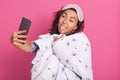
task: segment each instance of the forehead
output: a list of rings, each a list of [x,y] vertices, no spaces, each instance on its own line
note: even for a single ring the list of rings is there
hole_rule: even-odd
[[[66,10],[62,13],[68,16],[75,17],[77,18],[77,13],[73,10],[70,9]]]

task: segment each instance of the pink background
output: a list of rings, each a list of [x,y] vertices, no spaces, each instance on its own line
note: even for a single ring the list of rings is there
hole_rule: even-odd
[[[34,54],[28,54],[24,52],[20,51],[10,43],[10,37],[13,32],[18,30],[19,24],[22,16],[32,19],[32,23],[31,28],[29,34],[29,40],[33,40],[37,38],[37,36],[41,34],[46,33],[49,28],[50,28],[51,22],[53,18],[53,12],[54,12],[60,9],[64,4],[71,3],[75,3],[81,6],[84,12],[85,16],[85,31],[84,31],[88,37],[91,43],[92,47],[92,58],[93,68],[94,80],[120,80],[120,30],[120,4],[119,6],[120,0],[50,0],[0,0],[0,45],[0,80],[30,80],[30,76],[31,62],[34,56]]]

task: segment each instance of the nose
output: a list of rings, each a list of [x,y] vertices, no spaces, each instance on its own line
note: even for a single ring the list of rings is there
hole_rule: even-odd
[[[66,17],[63,22],[63,23],[67,23],[68,21],[68,19]]]

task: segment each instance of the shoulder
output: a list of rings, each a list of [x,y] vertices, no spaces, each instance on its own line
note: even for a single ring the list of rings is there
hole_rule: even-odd
[[[79,38],[80,38],[84,40],[88,40],[88,39],[87,35],[83,32],[80,32],[75,35],[77,36],[78,34]]]
[[[73,37],[77,39],[84,40],[88,40],[88,39],[85,33],[83,32],[78,32],[80,33],[76,33],[68,36],[68,37],[73,38]]]
[[[73,34],[69,36],[68,35],[69,39],[75,40],[79,42],[88,43],[90,44],[90,42],[87,36],[84,32],[81,32]]]

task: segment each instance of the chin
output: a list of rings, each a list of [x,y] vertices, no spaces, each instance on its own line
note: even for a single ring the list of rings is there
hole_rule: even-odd
[[[60,34],[65,34],[65,32],[60,31]]]
[[[63,30],[59,30],[59,33],[62,34],[67,34],[67,32]]]

